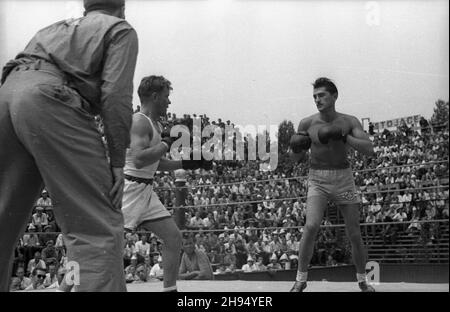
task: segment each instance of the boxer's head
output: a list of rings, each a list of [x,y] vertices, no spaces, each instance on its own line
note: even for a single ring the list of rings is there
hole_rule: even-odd
[[[336,101],[338,97],[338,91],[336,86],[330,79],[323,77],[317,79],[313,84],[313,89],[314,87],[313,94],[314,100],[317,106],[317,109],[322,112],[334,107]]]
[[[90,12],[93,11],[102,11],[106,12],[111,15],[121,18],[125,18],[124,10],[125,8],[125,0],[84,0],[83,2],[85,10],[85,15]]]
[[[166,116],[168,107],[171,103],[169,99],[170,92],[172,89],[171,82],[162,76],[155,76],[147,76],[142,79],[138,89],[138,93],[143,109],[145,108],[150,109],[151,112],[160,116]]]

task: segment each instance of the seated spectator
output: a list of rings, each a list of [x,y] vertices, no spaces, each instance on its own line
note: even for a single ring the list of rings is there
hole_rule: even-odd
[[[270,263],[267,265],[267,269],[270,270],[281,270],[282,268],[275,253],[273,253],[270,259]]]
[[[44,271],[46,270],[46,266],[45,262],[41,259],[41,253],[38,251],[36,251],[34,255],[34,258],[30,260],[27,267],[27,271],[29,274],[33,272],[35,268],[39,268],[44,270]]]
[[[328,255],[326,263],[326,266],[336,266],[337,264],[336,260],[335,260],[331,254],[329,255]]]
[[[39,267],[35,267],[32,271],[31,278],[31,283],[27,288],[26,287],[24,291],[45,289],[44,282],[44,281],[46,277],[46,270]]]
[[[254,261],[254,260],[250,255],[247,259],[247,263],[242,266],[242,271],[245,272],[251,272],[258,271],[258,268]]]
[[[136,275],[137,263],[137,257],[132,257],[131,262],[131,264],[126,268],[125,269],[125,277],[126,283],[131,283],[139,279],[140,278]]]
[[[283,253],[279,260],[280,262],[281,269],[288,270],[290,269],[290,266],[291,264],[287,255],[287,254]]]
[[[146,234],[142,234],[141,236],[141,240],[135,243],[135,253],[138,259],[137,259],[139,263],[145,262],[144,261],[145,257],[150,254],[150,245],[147,240],[147,236]]]
[[[163,279],[163,266],[162,257],[160,256],[158,256],[157,263],[154,264],[150,271],[149,276],[150,280],[157,280],[162,281]]]
[[[58,254],[56,248],[53,244],[53,240],[49,240],[46,245],[47,245],[42,251],[41,253],[43,261],[47,264],[50,262],[56,261],[58,257]]]
[[[35,252],[40,250],[42,249],[38,235],[33,233],[36,231],[36,228],[31,222],[28,227],[28,233],[24,234],[22,239],[24,251],[24,256],[26,261],[27,261],[33,257]]]
[[[47,190],[44,189],[41,194],[41,197],[37,200],[36,205],[37,206],[43,207],[44,209],[48,207],[52,207],[52,201],[48,194]]]
[[[258,256],[256,264],[255,264],[257,271],[266,271],[267,269],[267,268],[264,264],[264,260],[262,256]]]
[[[44,207],[40,206],[36,206],[35,211],[36,211],[32,216],[32,223],[38,232],[42,232],[44,228],[44,226],[48,225],[48,221],[47,216],[44,212]]]
[[[183,238],[183,252],[180,265],[179,272],[179,279],[189,280],[193,279],[198,280],[209,280],[213,279],[213,273],[211,265],[207,256],[203,251],[195,250],[194,245],[193,238]]]
[[[136,283],[140,283],[147,282],[148,278],[148,274],[144,264],[139,264],[136,268],[134,281],[131,282]]]
[[[44,286],[47,288],[54,284],[58,282],[57,273],[57,267],[55,263],[50,263],[48,266],[48,272],[44,281]]]
[[[64,278],[66,273],[66,269],[63,267],[59,267],[57,270],[56,281],[52,284],[46,287],[46,288],[51,289],[58,289],[61,284],[62,286],[63,280]]]
[[[31,279],[25,276],[25,272],[24,267],[20,266],[19,266],[16,271],[16,276],[12,278],[11,284],[10,287],[10,291],[17,291],[24,290],[29,286],[32,284]]]
[[[293,254],[294,255],[290,255],[289,257],[291,264],[291,269],[297,269],[298,267],[298,256]]]

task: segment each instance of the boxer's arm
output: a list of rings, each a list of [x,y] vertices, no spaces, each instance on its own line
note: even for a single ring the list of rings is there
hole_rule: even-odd
[[[351,119],[351,125],[352,129],[346,138],[349,145],[356,150],[361,153],[368,156],[372,156],[376,153],[374,153],[373,145],[367,133],[364,132],[361,124],[357,118],[353,117]]]
[[[159,171],[172,171],[180,169],[182,169],[182,161],[180,160],[170,160],[164,157],[162,157],[159,163],[158,170]]]
[[[168,149],[167,145],[163,143],[160,143],[154,146],[149,147],[150,143],[150,138],[154,135],[153,130],[148,121],[145,117],[140,114],[135,114],[133,117],[133,121],[130,133],[130,145],[131,153],[135,155],[134,160],[134,164],[137,169],[147,166],[154,163],[159,160],[164,156]]]

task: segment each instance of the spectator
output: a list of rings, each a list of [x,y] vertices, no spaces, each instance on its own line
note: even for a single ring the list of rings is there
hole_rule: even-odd
[[[37,250],[34,254],[34,259],[31,259],[28,264],[27,269],[27,271],[29,274],[33,272],[35,268],[39,268],[44,270],[44,271],[46,270],[46,266],[45,262],[41,259],[41,253],[38,251]]]
[[[183,238],[183,252],[180,265],[179,272],[179,278],[182,279],[189,280],[193,279],[200,280],[209,280],[213,279],[213,273],[211,265],[208,258],[206,254],[201,251],[194,249],[194,243],[192,238]]]
[[[48,266],[48,273],[47,273],[43,283],[46,288],[48,288],[53,285],[53,284],[58,283],[57,271],[57,267],[55,263],[50,263]]]
[[[264,264],[264,260],[262,256],[258,256],[257,261],[255,265],[256,265],[257,271],[266,271],[267,269],[267,268]]]
[[[267,265],[267,269],[270,270],[281,270],[282,268],[275,253],[273,253],[270,259],[270,263]]]
[[[26,291],[31,290],[36,290],[45,289],[44,282],[44,281],[46,277],[46,273],[45,269],[39,267],[35,267],[32,271],[31,278],[31,284],[26,288],[25,289]]]
[[[136,256],[139,258],[137,259],[139,263],[144,262],[145,257],[148,255],[150,255],[150,245],[147,240],[147,236],[146,234],[142,234],[141,236],[141,240],[137,242],[136,241],[135,248]]]
[[[150,280],[157,280],[162,281],[163,279],[163,266],[162,257],[160,256],[158,256],[157,263],[154,264],[150,271],[149,276]]]
[[[31,279],[25,276],[25,272],[24,267],[20,266],[19,266],[16,271],[16,276],[12,278],[11,284],[10,287],[10,291],[14,291],[25,290],[30,284],[31,286]]]
[[[47,216],[43,211],[44,211],[44,207],[40,206],[36,206],[35,211],[36,211],[32,216],[32,222],[38,232],[42,232],[44,227],[44,226],[48,225],[48,221]]]
[[[258,271],[258,267],[255,263],[253,258],[250,256],[248,256],[247,261],[247,263],[242,266],[242,271],[245,272],[251,272]]]
[[[36,205],[37,206],[43,207],[45,209],[49,207],[52,207],[52,201],[48,194],[47,190],[44,189],[41,193],[41,197],[37,200]]]
[[[135,272],[135,276],[133,282],[134,283],[140,283],[147,282],[148,278],[148,274],[144,264],[140,263],[142,264],[137,265]]]
[[[53,240],[48,240],[50,241],[47,241],[46,247],[43,249],[41,254],[42,256],[43,261],[47,264],[51,262],[56,262],[58,256],[56,248],[53,244]],[[55,274],[56,276],[56,271]]]

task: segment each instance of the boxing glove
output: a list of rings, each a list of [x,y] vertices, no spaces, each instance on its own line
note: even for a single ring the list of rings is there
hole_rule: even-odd
[[[161,142],[165,143],[168,147],[169,150],[172,144],[177,138],[175,137],[171,137],[170,132],[171,129],[167,127],[166,127],[162,130],[161,135]]]
[[[289,145],[291,149],[294,153],[300,153],[301,151],[308,150],[311,146],[311,140],[308,133],[305,131],[300,131],[292,136],[290,140],[290,144]]]
[[[345,144],[346,140],[346,135],[341,127],[334,125],[325,125],[318,130],[318,138],[321,144],[328,144],[329,140],[333,140],[337,141],[342,140]]]

